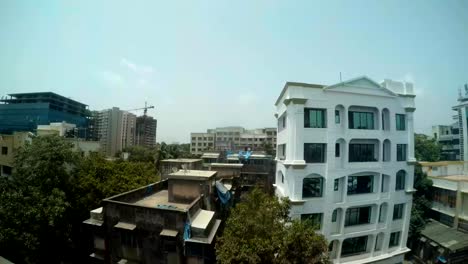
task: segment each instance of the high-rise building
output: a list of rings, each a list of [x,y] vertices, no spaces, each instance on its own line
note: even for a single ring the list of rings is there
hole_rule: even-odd
[[[140,146],[153,147],[155,146],[156,142],[157,120],[150,116],[144,115],[143,116],[139,116],[136,120],[136,139],[135,144]]]
[[[6,97],[2,97],[0,101],[0,133],[11,133],[15,131],[34,131],[38,125],[48,125],[52,122],[64,122],[74,124],[79,128],[86,128],[88,119],[90,115],[87,105],[52,92],[37,92],[35,93],[24,93],[10,94]]]
[[[385,80],[380,84],[366,77],[361,77],[329,86],[303,83],[287,82],[275,104],[278,123],[278,144],[275,192],[278,197],[289,197],[292,203],[291,217],[297,219],[309,219],[317,225],[318,231],[324,235],[330,243],[330,256],[334,263],[403,263],[403,256],[410,250],[406,247],[412,203],[414,163],[415,164],[413,116],[415,109],[413,88],[412,84]]]
[[[191,133],[191,154],[201,154],[206,151],[235,151],[244,150],[249,147],[252,150],[263,150],[265,144],[271,144],[272,146],[276,145],[276,128],[268,128],[250,129],[250,130],[240,127],[232,126],[234,127],[223,127],[212,129],[208,129],[206,133]]]
[[[122,140],[122,149],[135,145],[136,136],[136,132],[137,118],[135,114],[129,113],[131,112],[122,111],[122,124],[121,128]]]
[[[97,112],[94,118],[97,133],[101,146],[101,151],[108,156],[113,157],[117,153],[127,147],[134,145],[136,126],[136,115],[123,111],[116,107],[111,108],[113,109],[108,109]]]

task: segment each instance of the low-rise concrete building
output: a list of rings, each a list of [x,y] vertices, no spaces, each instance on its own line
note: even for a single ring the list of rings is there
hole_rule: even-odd
[[[433,212],[432,216],[435,220],[452,227],[462,229],[468,232],[468,162],[462,161],[442,161],[440,162],[421,162],[422,169],[433,182],[432,190],[433,192],[432,210]]]
[[[83,222],[93,234],[94,250],[90,256],[94,260],[103,263],[211,263],[215,261],[214,252],[214,239],[220,225],[221,221],[216,219],[211,197],[214,191],[216,171],[205,171],[183,170],[170,174],[166,180],[102,200],[104,207],[91,211],[91,218]]]
[[[180,170],[201,170],[202,168],[202,159],[195,159],[181,158],[179,159],[166,159],[161,161],[161,175],[162,179],[166,179],[169,174],[176,172]]]
[[[12,173],[14,164],[14,157],[17,150],[21,147],[27,142],[31,142],[32,138],[34,135],[30,132],[14,132],[11,134],[0,134],[0,176],[10,176]]]

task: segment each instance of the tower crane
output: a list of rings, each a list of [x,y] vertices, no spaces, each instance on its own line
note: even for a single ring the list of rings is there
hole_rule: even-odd
[[[145,102],[145,107],[141,108],[132,109],[126,110],[124,111],[131,111],[144,110],[144,116],[146,116],[148,108],[149,109],[154,109],[155,107],[151,105],[152,106],[148,106],[147,103],[147,102]]]

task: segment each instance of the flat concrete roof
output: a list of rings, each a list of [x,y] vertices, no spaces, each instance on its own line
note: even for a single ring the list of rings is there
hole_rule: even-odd
[[[119,222],[113,227],[117,228],[133,231],[136,227],[136,225],[134,224],[122,222]]]
[[[203,153],[202,158],[219,158],[220,154],[221,153]]]
[[[163,209],[168,209],[185,211],[189,208],[190,204],[186,204],[169,202],[168,199],[168,191],[166,190],[161,190],[160,192],[154,193],[139,200],[133,203],[136,205],[139,205],[147,207]]]
[[[160,236],[175,237],[177,236],[178,232],[177,230],[163,229],[160,234]]]
[[[193,237],[189,239],[186,239],[185,242],[199,243],[202,244],[211,244],[216,234],[221,223],[221,220],[217,219],[216,219],[213,226],[210,231],[210,232],[207,237]]]
[[[178,179],[197,180],[207,180],[215,176],[218,172],[214,171],[194,170],[180,170],[177,172],[172,173],[167,176],[168,179]]]
[[[205,230],[208,226],[211,220],[214,216],[214,211],[200,210],[199,211],[195,216],[191,224],[192,227],[194,228],[201,229]]]
[[[434,179],[445,180],[457,182],[468,182],[468,175],[451,175],[447,176],[428,176],[429,178]]]
[[[468,163],[468,162],[462,161],[444,161],[432,162],[428,162],[420,161],[422,162],[418,162],[421,166],[425,167],[430,166],[442,166],[453,165],[457,165],[461,164]]]
[[[180,163],[192,163],[202,161],[201,159],[186,159],[182,158],[180,159],[167,159],[160,161],[163,162]]]
[[[468,248],[468,234],[462,232],[444,225],[438,222],[434,221],[430,221],[425,227],[421,234],[440,245],[453,251],[458,251],[456,250]]]
[[[244,164],[238,163],[212,163],[208,166],[214,167],[218,167],[235,168],[241,168],[245,165]]]

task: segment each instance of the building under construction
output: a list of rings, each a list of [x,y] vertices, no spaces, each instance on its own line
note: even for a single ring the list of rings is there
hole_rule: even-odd
[[[156,143],[157,120],[150,116],[145,115],[138,117],[136,120],[136,133],[135,137],[136,141],[135,144],[137,145],[149,147],[154,147]]]

